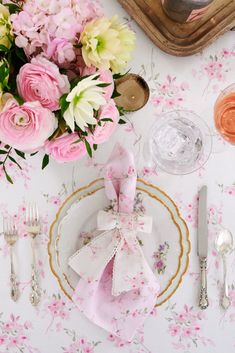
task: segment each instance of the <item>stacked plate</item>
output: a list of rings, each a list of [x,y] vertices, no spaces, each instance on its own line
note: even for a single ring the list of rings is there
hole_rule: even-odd
[[[156,305],[159,306],[171,297],[178,287],[188,266],[188,260],[190,249],[189,235],[187,225],[180,215],[178,208],[168,195],[158,188],[139,179],[137,183],[137,189],[134,210],[136,212],[152,216],[153,220],[153,229],[151,234],[138,234],[139,242],[149,264],[159,280],[161,286],[161,290]],[[59,210],[50,230],[50,240],[48,246],[48,250],[51,269],[58,281],[61,288],[70,299],[79,279],[78,275],[69,267],[68,262],[69,257],[75,253],[78,249],[88,243],[92,237],[97,236],[96,225],[96,218],[99,210],[109,208],[110,204],[105,195],[103,179],[98,179],[73,193],[63,204]]]

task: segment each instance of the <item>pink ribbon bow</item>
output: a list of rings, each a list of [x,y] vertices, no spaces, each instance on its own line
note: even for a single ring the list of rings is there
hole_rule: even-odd
[[[137,238],[137,231],[150,233],[152,226],[151,218],[133,213],[133,209],[136,187],[136,175],[133,156],[118,144],[114,149],[106,166],[105,188],[107,197],[111,200],[114,209],[108,212],[102,211],[98,212],[97,227],[103,232],[85,246],[76,252],[69,260],[69,264],[81,277],[73,296],[73,300],[81,310],[91,321],[117,336],[128,341],[132,339],[138,327],[142,324],[149,313],[154,307],[159,289],[159,283],[145,259]]]

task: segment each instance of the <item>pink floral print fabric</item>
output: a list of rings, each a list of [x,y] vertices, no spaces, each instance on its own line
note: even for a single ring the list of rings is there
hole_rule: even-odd
[[[71,257],[69,264],[81,277],[73,296],[73,301],[89,319],[112,334],[127,341],[131,341],[137,330],[142,324],[155,305],[159,287],[158,281],[145,259],[136,236],[137,230],[151,232],[151,221],[147,216],[142,217],[132,213],[136,189],[136,174],[133,155],[117,144],[105,168],[105,190],[108,198],[114,206],[114,210],[110,212],[101,211],[98,215],[98,229],[104,231],[93,240]]]

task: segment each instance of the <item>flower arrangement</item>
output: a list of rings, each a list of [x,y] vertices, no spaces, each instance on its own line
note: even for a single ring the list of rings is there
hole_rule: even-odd
[[[26,154],[33,155],[42,149],[45,153],[42,163],[42,169],[48,164],[50,156],[58,162],[64,162],[77,160],[86,154],[92,157],[92,151],[97,149],[98,145],[106,141],[116,128],[119,122],[124,123],[120,117],[122,109],[116,106],[114,99],[117,94],[114,83],[114,79],[122,75],[131,56],[135,41],[135,35],[126,24],[120,24],[116,15],[110,19],[105,17],[99,4],[96,0],[38,0],[10,1],[4,0],[0,5],[0,137],[1,145],[0,153],[3,157],[0,163],[8,181],[13,182],[6,168],[8,159],[21,168],[14,154],[24,158]]]

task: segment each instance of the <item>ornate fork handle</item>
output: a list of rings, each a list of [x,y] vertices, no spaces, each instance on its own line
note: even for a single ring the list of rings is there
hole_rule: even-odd
[[[207,292],[207,258],[200,258],[200,262],[201,278],[201,286],[199,300],[199,306],[202,310],[206,309],[209,305],[208,297]]]
[[[38,273],[36,269],[35,251],[34,246],[34,238],[32,238],[32,246],[33,258],[31,274],[31,286],[30,301],[33,306],[35,306],[39,304],[41,296],[41,292],[39,284]]]
[[[10,294],[13,301],[17,301],[19,297],[19,293],[20,294],[18,285],[17,280],[14,269],[13,256],[12,244],[10,247],[10,256],[11,266],[10,283]]]

